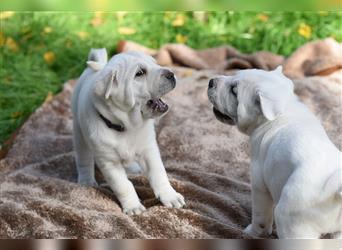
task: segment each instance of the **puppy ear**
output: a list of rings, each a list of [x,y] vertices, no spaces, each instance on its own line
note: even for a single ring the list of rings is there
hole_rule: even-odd
[[[257,94],[257,102],[258,104],[259,102],[262,113],[266,119],[271,121],[275,119],[285,111],[286,103],[287,98],[284,98],[280,95],[274,94],[274,93],[271,95],[267,93],[263,93],[262,91],[258,91]]]
[[[107,67],[101,71],[98,80],[95,85],[94,91],[96,95],[103,97],[108,100],[110,97],[117,107],[123,110],[129,110],[135,105],[135,101],[133,87],[134,73],[131,77],[131,74],[125,74],[123,66],[120,61],[116,61],[112,63],[111,68]],[[135,70],[131,72],[136,72]]]
[[[294,87],[293,82],[285,76],[282,72],[283,67],[280,64],[273,72],[277,74],[272,82],[267,85],[263,85],[263,87],[257,91],[257,100],[260,104],[260,108],[262,112],[266,119],[271,120],[271,121],[275,119],[280,115],[284,113],[286,106],[288,102],[294,95],[293,91]]]
[[[132,83],[133,79],[123,77],[118,75],[118,69],[115,69],[109,74],[104,78],[100,84],[97,84],[103,88],[99,91],[103,97],[104,94],[105,99],[109,99],[113,94],[114,96],[115,102],[121,109],[125,110],[129,110],[135,105],[135,101],[133,88]]]
[[[110,79],[107,83],[106,89],[105,92],[105,99],[108,99],[110,97],[113,87],[113,85],[117,85],[116,76],[116,71],[112,72]]]
[[[107,99],[109,98],[111,94],[114,87],[117,86],[116,73],[116,71],[112,71],[106,75],[101,79],[96,82],[94,89],[95,94],[96,94],[99,96],[104,96],[106,100]]]

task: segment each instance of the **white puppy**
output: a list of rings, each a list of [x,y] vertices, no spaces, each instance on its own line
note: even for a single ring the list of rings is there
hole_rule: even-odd
[[[342,172],[341,153],[329,139],[324,129],[317,118],[312,114],[306,106],[299,101],[293,91],[293,83],[281,73],[282,69],[278,67],[275,71],[269,72],[261,70],[243,70],[232,76],[220,76],[210,80],[208,88],[208,98],[214,106],[213,111],[218,120],[227,124],[236,125],[240,131],[250,136],[251,150],[252,213],[252,223],[244,231],[252,236],[261,237],[271,234],[274,216],[279,238],[319,238],[321,234],[334,233],[336,237],[341,237],[342,213]]]
[[[74,145],[76,153],[76,162],[78,174],[78,182],[87,185],[96,185],[94,174],[94,162],[98,166],[107,182],[120,202],[124,212],[130,215],[141,213],[145,208],[140,202],[137,194],[132,184],[128,179],[125,171],[129,166],[138,162],[146,172],[151,186],[156,196],[165,206],[180,208],[185,204],[183,196],[176,192],[170,184],[160,156],[155,134],[153,118],[158,117],[167,112],[168,106],[159,98],[174,88],[176,84],[175,76],[171,71],[156,64],[154,58],[138,53],[124,53],[116,55],[107,63],[107,53],[105,49],[92,49],[89,55],[88,66],[79,79],[73,95],[72,105],[74,130]]]

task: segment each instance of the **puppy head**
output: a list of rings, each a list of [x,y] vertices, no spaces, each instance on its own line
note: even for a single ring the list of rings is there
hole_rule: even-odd
[[[275,70],[270,72],[256,69],[239,71],[236,75],[230,76],[221,76],[211,79],[208,86],[208,95],[210,102],[214,105],[213,110],[217,119],[224,123],[232,125],[237,125],[240,131],[244,133],[249,134],[256,128],[266,121],[270,121],[274,120],[284,112],[290,99],[294,97],[293,90],[293,85],[292,81],[285,77],[282,73],[282,67],[280,66]]]
[[[141,114],[146,118],[153,118],[166,113],[168,109],[168,105],[161,100],[162,96],[175,88],[176,82],[175,76],[171,71],[156,64],[155,60],[151,57],[137,52],[129,52],[116,55],[105,65],[99,68],[99,76],[94,88],[94,93],[105,100],[108,105],[117,107],[127,113],[135,107],[139,106],[141,110]]]

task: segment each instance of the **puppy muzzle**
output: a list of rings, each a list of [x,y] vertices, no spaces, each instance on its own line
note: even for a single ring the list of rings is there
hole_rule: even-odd
[[[176,79],[174,73],[171,71],[166,69],[162,71],[161,78],[161,83],[159,84],[158,93],[155,94],[153,98],[149,99],[146,103],[146,107],[149,109],[153,116],[157,116],[166,113],[170,107],[160,98],[164,95],[168,93],[175,88],[176,84]]]
[[[213,107],[213,112],[216,118],[223,123],[231,125],[235,125],[236,123],[235,118],[228,115],[224,114],[217,109],[218,108]]]

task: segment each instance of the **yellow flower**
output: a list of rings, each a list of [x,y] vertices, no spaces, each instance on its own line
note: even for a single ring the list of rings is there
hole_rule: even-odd
[[[260,20],[266,22],[269,18],[270,17],[264,14],[260,14],[256,17]]]
[[[118,29],[118,33],[124,35],[131,35],[136,33],[136,30],[134,28],[124,27],[119,27]]]
[[[173,19],[172,26],[179,27],[184,25],[185,21],[185,16],[182,14],[178,14],[174,20]]]
[[[43,33],[47,34],[52,32],[54,30],[50,27],[48,26],[43,29]]]
[[[302,23],[301,23],[297,31],[298,31],[299,35],[300,35],[307,39],[311,37],[312,29],[309,25]]]
[[[95,27],[100,25],[104,22],[103,17],[103,12],[102,12],[96,11],[98,12],[95,12],[94,16],[91,21],[90,20],[91,25]]]
[[[49,51],[47,52],[45,52],[43,57],[44,57],[45,62],[50,65],[53,64],[56,58],[55,54],[53,52]]]
[[[177,34],[176,37],[176,41],[179,43],[185,43],[187,40],[188,39],[187,36],[185,36],[181,34]]]
[[[83,40],[90,35],[88,34],[90,33],[83,31],[79,31],[77,34],[79,38]]]
[[[0,47],[2,47],[5,43],[6,40],[4,35],[1,31],[0,34]]]
[[[13,38],[9,37],[6,40],[6,45],[11,51],[15,52],[19,51],[19,47],[15,40]]]
[[[49,91],[46,97],[44,102],[46,103],[50,102],[53,98],[53,93],[50,91]]]
[[[0,12],[0,19],[6,19],[11,17],[15,14],[14,13],[13,11],[4,11]]]

